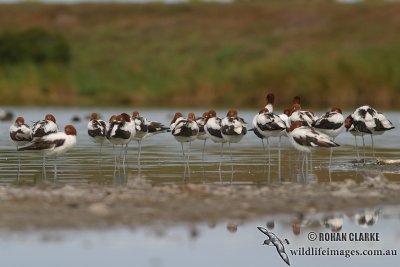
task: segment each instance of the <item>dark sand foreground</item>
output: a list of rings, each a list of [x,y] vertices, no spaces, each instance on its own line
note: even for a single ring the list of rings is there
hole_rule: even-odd
[[[123,187],[115,187],[95,185],[80,186],[62,185],[44,185],[33,187],[0,187],[0,228],[4,230],[55,229],[77,229],[117,227],[135,227],[157,225],[172,225],[178,223],[215,222],[232,219],[249,220],[268,215],[283,213],[294,213],[325,212],[358,208],[400,204],[400,184],[378,180],[360,183],[349,180],[341,183],[310,184],[306,185],[294,184],[281,184],[258,187],[254,186],[218,185],[198,185],[194,184],[165,186],[153,186],[141,180],[134,180]]]

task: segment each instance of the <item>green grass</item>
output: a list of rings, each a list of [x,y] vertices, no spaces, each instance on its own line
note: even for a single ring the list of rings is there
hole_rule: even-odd
[[[218,107],[262,107],[266,92],[275,92],[278,106],[286,107],[294,95],[304,95],[304,105],[315,108],[326,108],[330,106],[349,108],[368,103],[379,108],[397,108],[397,100],[400,96],[400,44],[399,25],[400,3],[386,3],[374,1],[353,5],[344,5],[329,1],[267,1],[258,3],[161,5],[157,4],[146,5],[122,4],[43,5],[37,4],[2,5],[0,9],[0,31],[21,31],[32,28],[39,28],[64,36],[70,48],[70,59],[68,64],[53,62],[38,64],[31,62],[0,64],[0,105],[101,105]]]

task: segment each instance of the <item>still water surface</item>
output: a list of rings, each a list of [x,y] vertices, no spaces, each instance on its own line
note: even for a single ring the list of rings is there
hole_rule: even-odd
[[[258,226],[267,228],[284,242],[284,247],[292,266],[378,266],[397,266],[400,250],[399,210],[394,208],[384,208],[332,214],[316,214],[305,216],[291,216],[281,215],[265,218],[250,222],[232,221],[217,224],[212,222],[197,225],[166,227],[161,224],[157,227],[136,229],[69,231],[49,231],[18,233],[0,233],[0,254],[3,266],[58,266],[62,267],[79,266],[211,266],[287,266],[279,256],[275,247],[262,244],[267,237],[258,230]],[[326,241],[326,239],[310,241],[310,233],[327,235],[340,228],[339,235],[347,237],[348,241]],[[293,251],[303,250],[308,251],[338,251],[339,255],[332,256],[294,255]],[[379,235],[379,241],[350,241],[352,235],[364,235]],[[358,251],[362,253],[388,253],[392,255],[344,256],[352,251]]]

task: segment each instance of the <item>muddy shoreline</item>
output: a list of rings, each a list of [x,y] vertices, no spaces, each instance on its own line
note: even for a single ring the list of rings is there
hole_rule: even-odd
[[[123,187],[115,187],[95,185],[80,186],[62,185],[42,185],[34,187],[20,187],[0,186],[0,230],[63,229],[97,229],[115,227],[127,227],[132,228],[155,225],[172,225],[180,223],[195,223],[199,222],[214,223],[226,220],[249,220],[268,215],[287,213],[306,213],[338,211],[360,208],[400,204],[400,184],[383,181],[356,183],[350,180],[340,183],[315,183],[306,185],[296,184],[277,184],[259,187],[254,186],[218,185],[197,185],[193,184],[164,186],[153,186],[141,180],[136,180]]]

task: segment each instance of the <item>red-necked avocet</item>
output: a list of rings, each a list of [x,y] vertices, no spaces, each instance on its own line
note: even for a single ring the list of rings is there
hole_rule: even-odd
[[[68,125],[64,127],[64,132],[51,133],[41,137],[34,138],[31,143],[25,146],[18,149],[19,151],[30,150],[41,151],[43,154],[43,171],[44,177],[46,177],[45,160],[46,156],[54,156],[56,159],[58,156],[63,154],[76,145],[76,138],[77,132],[73,125]],[[57,165],[55,161],[54,166],[54,178],[56,181],[57,175]]]
[[[18,150],[18,148],[25,145],[31,141],[32,139],[32,132],[30,128],[26,123],[25,125],[25,121],[23,117],[17,117],[14,124],[11,125],[9,131],[10,137],[17,149],[18,165],[18,169],[17,182],[19,182],[21,164],[20,160],[20,156]]]

